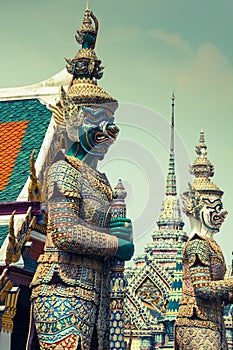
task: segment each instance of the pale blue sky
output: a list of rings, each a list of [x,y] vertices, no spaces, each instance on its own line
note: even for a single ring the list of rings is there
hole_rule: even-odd
[[[217,239],[223,248],[229,264],[230,263],[233,240],[232,234],[233,214],[232,158],[233,144],[232,98],[233,94],[233,47],[231,43],[233,31],[232,25],[233,5],[232,0],[219,1],[215,0],[142,0],[90,0],[89,5],[100,21],[100,29],[96,51],[105,67],[104,77],[100,84],[121,102],[142,105],[144,109],[138,108],[139,113],[129,106],[121,109],[125,114],[118,117],[121,123],[129,121],[129,126],[121,125],[122,131],[121,137],[132,144],[138,141],[148,155],[151,154],[159,165],[157,171],[152,164],[148,169],[141,159],[136,160],[133,153],[134,164],[127,160],[121,167],[129,168],[127,173],[118,166],[111,178],[123,177],[135,194],[131,194],[129,213],[132,217],[138,217],[140,210],[140,203],[148,201],[148,194],[152,185],[148,179],[153,173],[154,185],[162,189],[154,198],[154,222],[158,215],[164,189],[163,184],[167,166],[167,151],[163,143],[168,144],[168,129],[164,126],[164,140],[161,140],[158,124],[163,119],[166,123],[170,118],[170,96],[174,89],[176,97],[176,129],[181,138],[176,149],[179,176],[180,191],[184,191],[188,172],[187,153],[194,160],[194,147],[198,141],[200,128],[205,130],[209,156],[216,169],[215,183],[225,192],[224,203],[229,215]],[[64,57],[72,58],[78,50],[78,46],[74,39],[75,31],[80,27],[85,7],[85,0],[43,0],[39,1],[27,0],[12,0],[1,3],[0,22],[1,43],[0,76],[0,87],[21,86],[41,81],[60,71],[65,65]],[[133,126],[133,117],[126,112],[138,114],[136,118],[141,124],[140,132]],[[151,120],[150,110],[157,111],[162,116],[160,120],[156,113]],[[138,240],[138,252],[145,240]],[[141,219],[139,231],[143,231],[143,219]],[[145,216],[145,228],[150,219]],[[117,143],[112,152],[112,156],[116,151]],[[146,240],[150,241],[149,231]],[[110,168],[111,161],[105,167]],[[149,131],[154,135],[149,138]],[[138,174],[134,167],[140,169]],[[148,170],[143,172],[143,167]],[[128,154],[127,159],[132,155]]]

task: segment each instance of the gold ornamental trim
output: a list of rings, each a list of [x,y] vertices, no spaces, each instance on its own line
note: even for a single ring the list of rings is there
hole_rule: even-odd
[[[14,220],[15,210],[12,214],[9,223],[9,242],[7,248],[5,261],[8,266],[12,263],[16,263],[19,259],[21,255],[21,252],[23,247],[26,242],[29,242],[31,230],[34,223],[36,219],[36,217],[31,217],[31,207],[29,207],[26,216],[21,225],[21,226],[16,234],[15,232],[14,225]]]
[[[68,89],[67,93],[67,97],[72,99],[77,104],[85,106],[86,105],[93,105],[99,104],[99,105],[107,103],[116,103],[116,105],[115,110],[117,107],[117,101],[111,97],[108,93],[99,86],[92,82],[92,83],[88,82],[88,80],[84,80],[84,82],[80,79],[74,81],[73,85]]]
[[[20,289],[16,287],[12,287],[7,296],[5,302],[6,310],[2,317],[2,326],[3,332],[8,332],[12,333],[13,331],[13,324],[14,326],[13,320],[16,314],[17,308],[17,303]]]
[[[193,190],[201,192],[202,191],[218,192],[218,191],[222,192],[217,185],[216,185],[207,178],[205,177],[199,177],[195,179],[192,186]]]
[[[98,59],[94,50],[86,48],[87,49],[82,48],[84,49],[79,50],[74,59],[74,60],[83,59],[83,58],[93,60],[98,60]]]

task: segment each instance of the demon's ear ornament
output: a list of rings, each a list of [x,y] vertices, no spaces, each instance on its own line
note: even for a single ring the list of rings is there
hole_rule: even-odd
[[[69,139],[74,142],[79,142],[79,127],[82,126],[85,117],[85,113],[82,107],[76,108],[78,107],[71,109],[71,113],[65,113],[66,130],[68,135]]]
[[[199,219],[200,217],[200,210],[202,209],[203,205],[201,202],[201,195],[197,192],[193,191],[192,186],[189,182],[187,191],[182,194],[181,196],[183,203],[183,212],[188,216],[192,216],[195,218]]]
[[[181,194],[181,196],[183,204],[183,211],[187,216],[191,215],[193,207],[192,198],[192,187],[190,183],[188,183],[188,189],[185,193]]]

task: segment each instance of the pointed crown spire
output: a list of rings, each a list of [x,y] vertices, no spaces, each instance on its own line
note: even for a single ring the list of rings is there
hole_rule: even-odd
[[[95,48],[98,31],[99,23],[93,12],[89,10],[88,3],[87,4],[81,29],[77,30],[77,34],[75,37],[77,42],[83,46],[77,53],[74,59],[66,59],[68,64],[66,68],[74,77],[74,79],[88,80],[88,82],[97,83],[97,80],[102,78],[103,74],[102,70],[105,68],[101,66],[101,60],[98,59],[94,50]]]
[[[97,85],[97,81],[102,78],[104,68],[101,64],[101,60],[97,56],[94,50],[95,48],[99,24],[97,19],[89,7],[87,2],[86,8],[82,25],[79,31],[77,29],[76,41],[83,46],[77,53],[73,59],[66,59],[67,64],[66,69],[72,76],[71,83],[66,93],[63,88],[60,93],[61,105],[68,110],[71,100],[73,104],[72,107],[77,109],[77,113],[73,113],[74,116],[78,114],[79,107],[84,106],[100,105],[105,108],[109,116],[113,115],[118,106],[117,100],[113,98],[105,91],[101,87]]]
[[[98,27],[98,21],[89,8],[88,1],[86,3],[86,9],[84,15],[83,23],[79,31],[78,32],[77,30],[78,34],[88,32],[93,33],[97,35]],[[95,25],[94,27],[93,25],[93,20]]]
[[[191,167],[190,168],[190,173],[195,176],[195,179],[192,185],[192,189],[196,191],[201,192],[208,194],[213,194],[218,196],[222,196],[223,192],[212,182],[210,181],[210,177],[214,177],[214,167],[207,157],[207,147],[205,143],[205,137],[204,132],[202,129],[200,132],[200,136],[199,143],[196,147],[196,152],[198,156]]]

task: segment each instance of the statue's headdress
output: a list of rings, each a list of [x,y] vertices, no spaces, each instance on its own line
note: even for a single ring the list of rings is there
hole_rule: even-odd
[[[90,10],[87,5],[82,26],[77,32],[76,39],[78,43],[82,45],[82,47],[78,52],[73,59],[66,59],[67,63],[66,67],[68,71],[72,76],[72,80],[67,92],[61,86],[60,99],[56,106],[50,106],[55,120],[60,128],[65,128],[66,120],[67,118],[74,121],[74,123],[83,121],[78,117],[83,113],[79,113],[80,107],[89,106],[94,108],[100,106],[105,109],[109,116],[113,115],[118,106],[117,100],[113,98],[97,84],[97,80],[102,79],[104,66],[101,66],[101,60],[96,55],[95,50],[94,52],[98,31],[98,20]]]
[[[190,167],[190,173],[195,176],[195,178],[192,184],[189,184],[189,188],[184,192],[182,196],[184,204],[184,211],[187,215],[191,215],[197,218],[202,207],[203,206],[202,202],[202,198],[217,197],[221,198],[223,194],[222,190],[209,179],[214,176],[214,168],[210,161],[208,160],[207,155],[207,147],[205,143],[204,132],[205,131],[201,130],[200,135],[200,139],[199,143],[196,147],[196,152],[198,156],[194,162]]]

